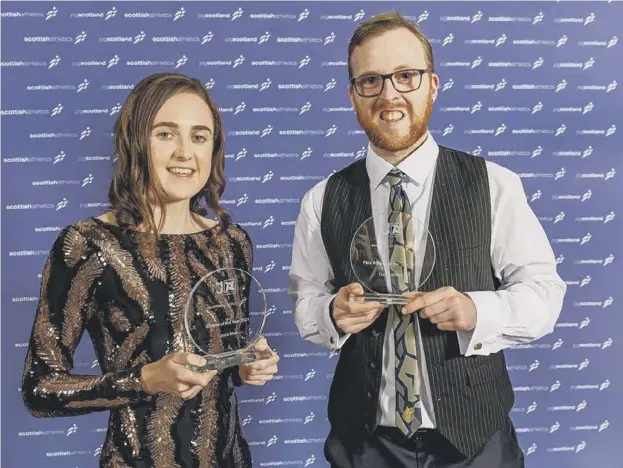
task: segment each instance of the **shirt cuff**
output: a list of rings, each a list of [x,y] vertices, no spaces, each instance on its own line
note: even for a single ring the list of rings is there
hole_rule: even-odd
[[[459,345],[461,354],[466,356],[477,355],[489,355],[493,350],[493,345],[500,336],[501,324],[503,320],[503,310],[498,297],[494,292],[488,291],[466,292],[466,294],[472,299],[476,309],[477,317],[475,328],[469,331],[457,331]]]
[[[332,317],[332,303],[337,294],[332,295],[327,297],[326,302],[322,308],[322,314],[319,323],[319,331],[323,336],[327,337],[330,347],[335,350],[340,349],[351,334],[344,334],[339,332]]]

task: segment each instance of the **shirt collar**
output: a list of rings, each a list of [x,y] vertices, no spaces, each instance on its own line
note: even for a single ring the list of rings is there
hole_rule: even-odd
[[[418,185],[423,185],[435,165],[438,155],[439,149],[437,144],[430,132],[427,132],[427,139],[417,150],[399,164],[397,168],[409,177],[412,181]],[[386,176],[394,167],[394,166],[375,153],[369,143],[367,153],[366,164],[366,168],[371,182],[371,186],[375,191],[384,180]]]

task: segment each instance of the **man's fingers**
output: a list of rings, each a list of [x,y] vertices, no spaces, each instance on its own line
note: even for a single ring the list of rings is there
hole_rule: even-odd
[[[362,315],[367,313],[372,310],[377,309],[384,309],[385,306],[379,302],[363,300],[363,299],[355,301],[349,301],[347,297],[344,301],[341,297],[340,299],[336,300],[334,304],[334,313],[337,312],[341,314],[356,315]]]
[[[404,314],[408,314],[416,312],[421,309],[422,309],[428,305],[432,305],[433,302],[429,296],[423,295],[415,298],[404,306],[401,311]]]
[[[362,316],[347,317],[340,321],[338,325],[342,330],[348,330],[354,327],[360,327],[364,328],[368,326],[378,317],[379,313],[375,313],[374,311],[370,313]]]
[[[352,320],[357,323],[371,323],[379,316],[383,309],[373,309],[363,314],[359,315],[355,315],[347,317],[347,318]]]
[[[454,295],[454,290],[451,288],[441,288],[434,291],[428,292],[417,296],[411,301],[403,308],[403,313],[412,313],[424,308],[431,306],[439,302],[447,297]]]
[[[343,310],[350,315],[354,316],[358,316],[365,315],[369,313],[378,309],[383,310],[384,306],[377,302],[372,301],[370,302],[366,301],[361,303],[349,302],[344,306]]]
[[[425,307],[419,311],[419,315],[423,318],[430,319],[451,309],[451,308],[446,300],[442,300],[432,305]]]
[[[452,310],[446,310],[434,315],[430,317],[430,322],[436,324],[440,324],[454,320],[456,313]]]
[[[350,295],[355,295],[359,296],[364,294],[364,291],[362,286],[358,283],[352,283],[348,285],[347,285],[345,289],[349,296]]]
[[[418,291],[410,291],[403,294],[403,296],[404,296],[410,300],[413,300],[418,297],[427,294],[426,292]]]
[[[441,323],[438,323],[437,326],[438,329],[444,331],[457,331],[461,329],[457,326],[457,322],[453,320],[449,320]]]

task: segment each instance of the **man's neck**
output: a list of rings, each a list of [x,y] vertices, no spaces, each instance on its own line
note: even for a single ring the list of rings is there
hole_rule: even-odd
[[[394,152],[389,151],[379,148],[372,144],[370,144],[375,153],[383,159],[394,166],[398,166],[399,164],[410,156],[418,149],[422,146],[427,139],[428,135],[428,130],[415,144],[408,148],[400,151]]]

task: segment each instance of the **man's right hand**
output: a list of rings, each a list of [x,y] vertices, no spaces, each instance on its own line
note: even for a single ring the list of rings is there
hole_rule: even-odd
[[[378,302],[366,301],[362,299],[351,301],[349,297],[363,295],[364,291],[361,285],[357,283],[353,283],[340,289],[337,294],[333,302],[333,317],[339,330],[346,334],[350,334],[357,333],[366,328],[375,321],[384,309],[384,305]]]

